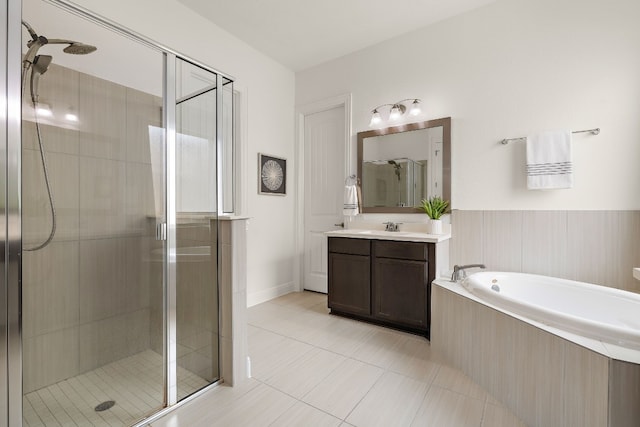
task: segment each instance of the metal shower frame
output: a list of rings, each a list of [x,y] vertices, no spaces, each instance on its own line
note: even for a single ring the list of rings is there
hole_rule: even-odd
[[[22,425],[22,357],[21,302],[21,252],[22,248],[21,207],[21,111],[22,0],[7,0],[0,10],[0,20],[5,24],[6,32],[0,32],[0,42],[2,46],[0,58],[0,115],[4,117],[0,122],[1,129],[0,134],[0,214],[3,224],[0,228],[0,334],[0,370],[0,427]],[[66,0],[44,0],[47,2],[104,27],[108,28],[162,53],[164,58],[163,118],[166,137],[166,223],[167,235],[164,266],[164,310],[165,320],[164,349],[165,365],[164,382],[165,408],[140,422],[138,426],[144,425],[204,393],[217,383],[212,384],[177,403],[175,378],[176,362],[168,363],[175,358],[175,346],[171,352],[170,342],[176,342],[176,156],[175,148],[176,136],[176,60],[180,59],[216,74],[216,86],[221,89],[225,78],[233,83],[233,77],[219,71],[93,13]],[[223,171],[223,119],[222,96],[223,90],[219,90],[216,100],[217,194],[217,215],[224,214],[222,187]],[[218,267],[217,278],[219,284],[222,277]]]

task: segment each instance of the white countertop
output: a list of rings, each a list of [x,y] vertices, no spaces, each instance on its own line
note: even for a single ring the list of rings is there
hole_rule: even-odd
[[[407,241],[433,243],[441,242],[451,238],[451,233],[435,235],[416,231],[404,231],[392,232],[380,230],[358,229],[346,229],[327,232],[323,233],[329,237],[344,237],[364,239],[390,240],[399,241]]]

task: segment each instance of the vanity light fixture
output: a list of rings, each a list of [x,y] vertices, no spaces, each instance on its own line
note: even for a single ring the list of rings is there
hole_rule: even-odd
[[[372,127],[381,123],[382,122],[382,118],[380,114],[377,110],[378,109],[373,109],[371,120],[369,126]]]
[[[392,104],[383,104],[378,106],[372,110],[372,116],[369,125],[370,127],[374,127],[382,123],[383,119],[379,111],[380,107],[390,107],[388,121],[393,122],[400,120],[407,110],[407,106],[404,103],[412,102],[408,113],[413,116],[417,116],[421,114],[422,111],[420,106],[421,100],[414,98],[409,99],[405,99]]]

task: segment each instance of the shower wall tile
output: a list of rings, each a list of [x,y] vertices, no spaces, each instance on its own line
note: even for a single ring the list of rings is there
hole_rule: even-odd
[[[78,374],[79,334],[78,326],[26,339],[23,342],[23,393],[29,392]]]
[[[154,191],[152,179],[152,171],[150,165],[139,163],[132,163],[128,162],[126,165],[126,179],[125,183],[126,205],[126,221],[127,231],[131,233],[144,234],[147,222],[147,218],[155,217]]]
[[[51,63],[46,73],[41,76],[38,89],[39,95],[39,102],[46,104],[50,107],[57,121],[56,125],[73,127],[78,124],[76,123],[63,120],[66,113],[78,114],[79,120],[82,120],[82,112],[79,108],[79,84],[80,73],[74,70]],[[74,151],[63,151],[70,153],[77,153],[77,145]]]
[[[57,225],[55,240],[76,240],[78,236],[79,210],[78,184],[79,170],[79,160],[77,156],[57,153],[47,153],[46,157],[52,194],[56,211]],[[22,199],[23,211],[23,241],[26,247],[30,247],[40,244],[48,238],[51,228],[51,212],[39,150],[23,150],[23,195]]]
[[[485,211],[483,222],[483,250],[484,262],[489,269],[504,271],[521,271],[522,267],[522,237],[523,213],[520,211]]]
[[[483,262],[483,211],[467,211],[453,210],[451,221],[455,225],[452,229],[452,235],[450,253],[450,269],[456,264],[460,265],[474,263]]]
[[[212,233],[214,236],[217,232],[217,229],[213,228],[209,220],[198,221],[186,220],[182,220],[178,219],[179,222],[176,236],[177,240],[177,247],[211,246]]]
[[[126,107],[127,111],[126,120],[126,158],[128,162],[151,164],[149,126],[162,127],[162,98],[129,88],[126,88]]]
[[[148,273],[144,267],[144,260],[148,259],[148,255],[144,253],[144,237],[131,237],[123,238],[125,249],[125,293],[124,298],[125,302],[124,306],[126,311],[135,311],[149,307],[149,280]]]
[[[81,324],[111,317],[126,312],[128,292],[126,278],[126,240],[117,238],[80,241],[80,290],[79,294],[80,304],[80,320]]]
[[[125,189],[125,180],[126,168],[124,162],[95,158],[84,158],[80,168],[80,232],[82,238],[108,237],[125,233],[126,226],[125,202],[126,198]]]
[[[531,273],[566,278],[566,261],[568,257],[567,238],[567,211],[523,211],[522,254],[522,270]]]
[[[42,142],[46,153],[58,153],[78,155],[79,151],[79,133],[77,129],[69,129],[57,126],[46,124],[41,122],[40,125]],[[23,149],[39,150],[39,146],[35,122],[27,121],[22,121],[22,145]]]
[[[77,326],[79,319],[79,306],[78,302],[79,280],[78,274],[79,258],[79,245],[77,241],[73,242],[54,242],[41,250],[32,252],[23,252],[23,263],[29,267],[23,270],[22,296],[23,300],[23,331],[25,339],[71,327]]]
[[[80,154],[85,156],[124,161],[126,157],[126,91],[124,87],[111,82],[82,73],[79,77],[80,90],[79,95],[79,110],[83,116],[80,122],[81,133]]]
[[[153,250],[163,248],[155,239],[155,207],[150,158],[148,126],[162,124],[160,98],[124,88],[116,84],[52,65],[41,81],[41,101],[49,103],[58,118],[67,112],[78,113],[79,124],[41,123],[42,138],[46,151],[58,218],[58,227],[54,242],[39,252],[25,252],[23,265],[25,353],[25,380],[27,386],[38,388],[151,347],[162,353],[162,262],[154,258]],[[41,242],[48,236],[50,217],[39,154],[35,123],[27,121],[23,123],[23,223],[24,243]],[[68,331],[76,331],[71,345]],[[54,360],[57,355],[64,355],[65,360]]]
[[[120,359],[130,356],[148,348],[150,344],[149,338],[149,313],[146,309],[83,324],[79,328],[79,338],[80,342],[78,366],[79,372],[91,370]]]

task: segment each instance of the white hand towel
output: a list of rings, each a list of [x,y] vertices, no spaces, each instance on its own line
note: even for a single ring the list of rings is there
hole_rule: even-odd
[[[573,179],[571,145],[572,135],[570,130],[559,130],[557,131],[546,131],[528,136],[526,142],[526,155],[527,183],[528,189],[564,189],[573,187]]]
[[[344,192],[344,200],[343,215],[348,216],[354,216],[359,214],[359,209],[357,191],[356,185],[346,185]]]

